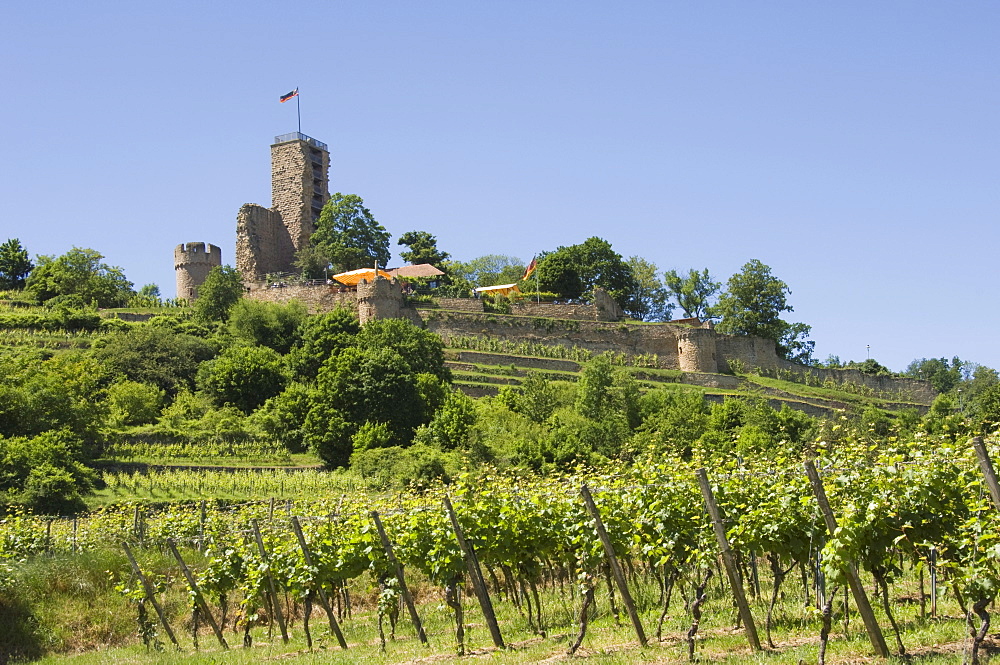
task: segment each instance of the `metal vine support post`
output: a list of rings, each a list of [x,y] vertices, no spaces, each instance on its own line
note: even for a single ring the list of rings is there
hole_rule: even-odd
[[[416,610],[414,602],[405,581],[403,568],[394,554],[391,543],[385,531],[377,511],[372,511],[370,515],[375,523],[381,542],[390,563],[394,566],[395,574],[412,622],[417,631],[419,638],[424,645],[429,644],[422,624]]]
[[[341,648],[346,649],[348,648],[347,644],[339,625],[334,615],[325,591],[320,583],[317,588],[318,594],[321,604],[328,617],[329,624],[336,637]],[[307,545],[297,516],[291,516],[291,522],[306,565],[312,568],[313,564],[310,552]]]
[[[695,472],[711,519],[714,531],[724,562],[725,566],[749,643],[755,651],[760,651],[761,647],[755,624],[744,590],[737,565],[727,539],[725,527],[721,518],[705,468],[700,468]]]
[[[877,654],[883,658],[891,657],[881,629],[878,624],[866,593],[857,573],[856,567],[852,564],[847,564],[845,573],[858,610],[861,615],[870,640]],[[829,504],[822,481],[812,461],[807,459],[803,464],[812,486],[827,528],[831,536],[835,534],[837,527],[836,519]]]
[[[586,508],[595,522],[596,528],[604,549],[621,596],[641,646],[645,647],[649,644],[629,590],[622,570],[613,549],[613,545],[602,521],[589,489],[586,485],[581,485],[581,492]]]
[[[165,616],[163,611],[155,597],[155,593],[149,581],[143,574],[126,541],[121,543],[123,547],[132,569],[142,585],[147,598],[149,600],[157,614],[171,642],[179,649],[180,647],[174,634]]]
[[[257,520],[252,518],[251,523],[255,538],[262,560],[268,568],[266,576],[267,587],[272,607],[281,632],[283,643],[287,644],[289,640],[286,626],[280,606],[278,595],[276,591],[273,576],[270,569],[270,562],[268,554],[265,548]]]
[[[443,501],[457,538],[459,546],[463,554],[473,587],[478,599],[495,646],[499,648],[506,648],[497,621],[492,603],[474,550],[468,545],[449,497],[445,495]]]
[[[193,575],[181,556],[173,539],[168,539],[167,544],[174,557],[178,562],[193,594],[196,602],[205,616],[223,649],[228,650],[229,648],[221,630],[216,621],[195,580]]]

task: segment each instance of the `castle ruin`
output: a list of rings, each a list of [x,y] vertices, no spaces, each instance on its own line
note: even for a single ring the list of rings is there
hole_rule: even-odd
[[[416,308],[405,302],[402,282],[378,277],[351,287],[323,280],[307,283],[292,280],[266,283],[267,274],[294,272],[295,251],[307,245],[329,193],[329,153],[325,144],[298,132],[276,137],[271,147],[272,177],[272,208],[250,203],[242,206],[237,217],[236,266],[247,288],[246,298],[276,303],[301,302],[314,314],[343,306],[357,313],[361,323],[380,318],[404,318],[445,338],[475,336],[553,345],[577,346],[596,353],[610,351],[654,362],[655,367],[717,377],[740,365],[745,371],[756,369],[804,374],[861,384],[876,389],[904,389],[929,400],[933,392],[927,383],[868,376],[853,371],[817,369],[791,362],[778,355],[773,341],[755,337],[726,335],[716,332],[711,324],[693,320],[656,324],[626,322],[621,308],[603,291],[596,289],[592,304],[561,304],[524,301],[512,303],[510,315],[485,313],[482,301],[471,298],[438,298],[433,305]],[[213,245],[190,243],[175,248],[178,296],[192,298],[212,267],[221,264],[221,251]]]
[[[292,272],[296,251],[307,245],[323,207],[329,198],[329,152],[326,144],[298,132],[276,136],[271,148],[272,208],[250,203],[242,205],[237,217],[236,269],[247,283],[262,279],[266,274]]]

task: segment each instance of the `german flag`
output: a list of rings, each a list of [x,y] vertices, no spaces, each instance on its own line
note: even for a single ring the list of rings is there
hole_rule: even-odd
[[[534,257],[527,267],[521,281],[527,280],[530,276],[535,270],[537,266],[537,263]]]
[[[295,97],[299,95],[298,88],[280,97],[279,100],[282,103],[286,102]]]

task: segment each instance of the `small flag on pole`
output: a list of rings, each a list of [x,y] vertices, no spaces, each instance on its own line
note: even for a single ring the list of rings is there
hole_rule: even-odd
[[[537,266],[536,258],[533,258],[527,267],[521,281],[527,280],[530,276],[535,270]]]
[[[293,98],[298,96],[299,92],[297,87],[296,89],[280,97],[279,100],[282,103],[286,102]]]

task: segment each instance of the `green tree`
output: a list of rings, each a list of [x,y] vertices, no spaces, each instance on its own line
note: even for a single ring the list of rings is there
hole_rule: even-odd
[[[355,343],[355,337],[360,330],[360,325],[355,313],[345,308],[339,308],[305,319],[300,332],[300,339],[289,355],[289,364],[295,374],[303,380],[311,380],[315,378],[321,366],[330,357]]]
[[[474,400],[461,391],[456,389],[448,392],[444,402],[434,415],[428,426],[431,435],[436,443],[444,450],[461,449],[466,448],[470,432],[475,423],[476,415]]]
[[[936,391],[943,393],[949,393],[962,382],[964,369],[966,364],[955,356],[950,362],[945,358],[924,358],[916,359],[909,364],[903,372],[903,376],[911,377],[929,381]]]
[[[330,257],[325,249],[316,245],[311,241],[300,248],[296,253],[293,264],[303,279],[326,279],[329,273],[330,265]]]
[[[666,321],[671,319],[673,306],[669,301],[669,293],[657,274],[658,270],[657,265],[638,256],[632,256],[626,261],[635,279],[636,289],[633,298],[635,303],[634,310],[628,314],[637,319],[645,321]]]
[[[600,421],[621,417],[629,427],[637,427],[641,421],[641,414],[639,408],[639,387],[633,376],[623,369],[613,367],[608,354],[601,354],[590,361],[584,366],[577,384],[576,411],[581,415],[592,420]]]
[[[302,383],[294,382],[289,384],[283,392],[269,399],[253,413],[253,420],[265,434],[282,442],[291,452],[303,452],[305,448],[303,440],[303,425],[312,405],[312,390]]]
[[[9,239],[0,246],[0,290],[20,289],[24,288],[26,279],[34,266],[30,260],[28,253],[22,246],[19,239]]]
[[[326,362],[319,372],[311,408],[304,427],[304,441],[320,454],[329,467],[343,466],[348,463],[353,444],[353,437],[365,423],[385,423],[389,434],[385,444],[404,446],[411,442],[415,428],[425,422],[426,410],[419,393],[416,376],[400,354],[389,348],[354,348],[347,349]]]
[[[369,209],[365,207],[362,198],[353,194],[343,194],[338,192],[332,196],[323,207],[310,243],[324,253],[338,271],[347,271],[365,267],[372,267],[377,261],[380,266],[388,265],[391,255],[389,248],[390,235],[382,225],[377,222]]]
[[[237,339],[252,345],[266,346],[286,355],[299,339],[300,327],[308,314],[305,306],[297,301],[283,304],[241,299],[230,309],[228,325],[230,333]]]
[[[771,268],[754,258],[728,280],[727,289],[720,298],[716,311],[723,318],[716,330],[726,334],[755,336],[774,341],[779,354],[789,359],[806,363],[810,361],[814,343],[806,339],[812,327],[801,323],[789,323],[780,318],[781,313],[794,310],[787,302],[786,295],[792,293],[785,283],[772,275]]]
[[[0,356],[0,437],[35,436],[51,430],[66,430],[89,441],[99,439],[99,429],[105,418],[107,406],[104,397],[105,373],[95,360],[79,352],[70,352],[49,357],[41,354],[23,354]]]
[[[1000,374],[995,369],[982,365],[975,364],[971,372],[971,377],[962,384],[965,395],[967,400],[975,400],[983,391],[1000,383]],[[973,364],[967,362],[967,366]]]
[[[152,385],[140,383],[124,379],[113,384],[108,388],[109,422],[116,426],[132,426],[156,422],[165,398],[165,391]]]
[[[567,298],[578,298],[598,287],[603,288],[630,315],[641,313],[642,307],[636,297],[639,286],[629,265],[612,247],[606,240],[592,236],[581,244],[557,248],[554,252],[542,254],[537,266],[538,280],[542,289],[555,292]]]
[[[844,369],[855,369],[864,374],[875,376],[892,376],[893,372],[873,358],[869,358],[862,362],[850,361],[844,365]]]
[[[379,319],[368,322],[357,335],[355,342],[358,348],[370,350],[386,349],[394,351],[404,360],[413,374],[429,373],[447,382],[451,382],[451,373],[444,363],[444,343],[438,335],[417,327],[405,319]]]
[[[60,257],[39,256],[37,266],[32,270],[25,283],[25,289],[39,302],[45,302],[57,297],[75,295],[85,303],[95,303],[99,307],[120,307],[126,304],[132,292],[133,284],[127,280],[121,268],[108,265],[102,261],[103,255],[95,250],[75,247]]]
[[[451,280],[469,284],[469,288],[491,286],[502,284],[517,283],[521,278],[525,270],[525,265],[522,260],[512,256],[493,254],[488,254],[466,262],[456,261],[449,261],[440,267],[448,273]]]
[[[198,289],[198,295],[193,304],[195,318],[202,322],[226,321],[232,308],[241,298],[245,290],[239,273],[229,265],[212,267],[204,282]]]
[[[537,372],[529,372],[521,382],[519,386],[501,386],[496,400],[510,409],[525,416],[536,423],[544,423],[553,413],[558,405],[558,399],[552,386],[544,374]]]
[[[711,303],[721,289],[721,283],[713,280],[707,268],[701,271],[694,269],[689,270],[687,276],[682,276],[672,269],[664,273],[664,285],[671,297],[672,296],[687,318],[698,318],[703,320],[717,318]]]
[[[128,307],[158,307],[162,305],[161,294],[159,287],[155,283],[151,283],[142,286],[136,293],[131,296],[128,303]]]
[[[640,410],[643,420],[632,443],[633,452],[636,456],[648,451],[656,455],[668,452],[688,458],[695,443],[707,429],[709,408],[701,392],[657,389],[644,394],[640,400]]]
[[[95,474],[84,466],[86,458],[80,439],[65,431],[51,431],[32,437],[0,438],[0,503],[4,503],[4,496],[12,503],[19,504],[36,512],[54,514],[70,514],[86,509],[82,497],[91,492],[96,479]]]
[[[430,264],[437,267],[450,258],[449,254],[438,249],[436,236],[424,231],[408,231],[399,238],[397,244],[408,247],[408,251],[400,252],[400,256],[406,261],[412,264]]]
[[[110,336],[92,351],[93,357],[110,376],[150,385],[162,390],[171,398],[183,389],[193,388],[200,363],[215,357],[216,347],[200,338],[174,331],[152,324],[138,326],[128,331]]]
[[[997,430],[1000,425],[1000,382],[981,391],[972,401],[970,411],[975,416],[987,433],[991,433]]]
[[[280,355],[272,349],[260,346],[236,346],[228,349],[213,360],[204,363],[199,369],[197,380],[199,387],[213,398],[218,405],[230,404],[246,414],[251,413],[268,399],[281,393],[288,381]]]

